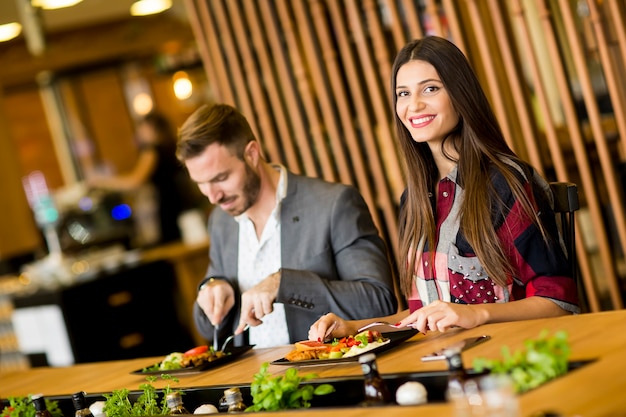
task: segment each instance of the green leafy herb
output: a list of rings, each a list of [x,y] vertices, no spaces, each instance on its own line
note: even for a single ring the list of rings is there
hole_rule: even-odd
[[[163,361],[142,369],[142,372],[160,371],[167,370],[175,370],[183,368],[182,363],[183,354],[178,352],[174,352],[166,356]]]
[[[36,412],[30,396],[26,397],[8,397],[9,405],[4,407],[0,413],[0,416],[5,417],[34,417]],[[63,417],[63,412],[59,409],[57,401],[45,399],[45,403],[48,410],[52,415],[54,417]]]
[[[547,330],[543,330],[537,339],[525,340],[523,349],[513,352],[506,346],[502,346],[502,360],[493,360],[482,358],[476,358],[473,363],[474,369],[479,372],[487,369],[492,373],[510,374],[514,382],[516,392],[521,393],[537,387],[548,381],[566,373],[568,369],[568,361],[570,350],[567,332],[559,331],[549,338]]]
[[[354,337],[354,339],[362,343],[358,346],[361,347],[365,347],[368,345],[369,341],[369,336],[367,331],[366,331],[359,334]]]
[[[253,405],[247,408],[245,412],[256,411],[271,411],[302,408],[310,408],[313,395],[325,395],[335,391],[334,387],[329,384],[322,384],[315,387],[311,384],[305,384],[301,385],[301,383],[318,377],[317,373],[311,373],[304,375],[298,375],[296,368],[288,368],[284,375],[273,377],[268,374],[269,363],[265,362],[261,367],[259,372],[254,375],[254,379],[251,385],[251,393],[253,400]]]
[[[138,386],[143,392],[133,404],[129,398],[130,391],[127,389],[114,390],[111,394],[103,394],[106,400],[103,410],[108,417],[147,416],[167,415],[169,412],[165,398],[167,394],[173,391],[168,384],[164,389],[161,397],[157,390],[152,384],[158,378],[154,376],[146,377],[147,382]],[[169,379],[177,383],[180,381],[176,378],[167,374],[162,374],[160,378]]]

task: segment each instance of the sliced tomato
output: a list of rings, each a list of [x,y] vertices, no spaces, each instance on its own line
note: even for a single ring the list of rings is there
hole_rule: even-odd
[[[189,356],[198,355],[207,352],[209,349],[207,345],[201,345],[203,346],[198,346],[191,349],[183,353],[184,356]]]
[[[329,346],[323,343],[323,342],[311,340],[305,340],[307,341],[303,341],[297,342],[295,344],[296,348],[300,350],[317,349],[329,348],[327,347]]]
[[[350,337],[347,341],[346,343],[348,347],[351,347],[356,345],[360,345],[362,342],[353,338],[354,337]]]

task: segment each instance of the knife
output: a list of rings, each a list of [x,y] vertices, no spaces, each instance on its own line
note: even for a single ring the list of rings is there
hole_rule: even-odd
[[[443,352],[447,349],[454,348],[459,348],[464,351],[470,348],[488,340],[492,337],[488,335],[480,335],[482,336],[467,338],[448,346],[440,349],[428,355],[422,356],[421,360],[425,362],[428,361],[445,360],[446,358]]]
[[[215,325],[214,327],[213,334],[213,348],[214,352],[217,352],[219,350],[218,333],[219,329],[219,325]]]

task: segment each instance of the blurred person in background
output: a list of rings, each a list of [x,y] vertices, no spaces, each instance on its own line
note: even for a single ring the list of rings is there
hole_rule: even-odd
[[[193,196],[198,194],[193,189],[182,164],[176,159],[176,134],[171,124],[165,116],[157,112],[153,111],[142,118],[137,125],[136,136],[139,153],[135,166],[126,174],[113,176],[97,175],[87,178],[87,184],[93,188],[122,192],[137,192],[134,197],[139,198],[144,195],[140,191],[145,190],[146,185],[151,186],[157,215],[159,230],[152,243],[166,243],[179,240],[182,236],[177,223],[179,215],[184,211],[194,207]],[[135,214],[140,217],[140,213]]]

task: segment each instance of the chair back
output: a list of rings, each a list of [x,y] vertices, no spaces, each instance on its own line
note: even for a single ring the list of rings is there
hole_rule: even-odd
[[[551,182],[550,185],[554,198],[554,211],[557,216],[557,222],[560,226],[560,231],[565,245],[572,274],[578,288],[579,300],[581,311],[586,310],[586,294],[578,273],[578,265],[576,257],[575,228],[575,221],[574,214],[579,208],[578,188],[576,184],[569,182]]]

